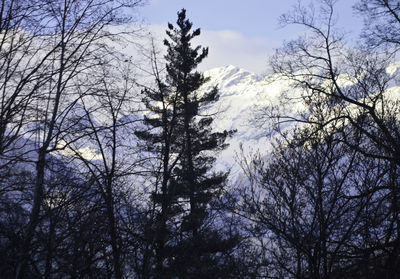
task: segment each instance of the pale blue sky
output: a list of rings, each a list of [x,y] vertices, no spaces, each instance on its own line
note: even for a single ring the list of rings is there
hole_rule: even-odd
[[[177,11],[183,8],[187,9],[187,17],[194,23],[194,27],[201,27],[202,33],[198,41],[205,46],[209,46],[210,50],[209,58],[202,66],[202,70],[231,64],[258,73],[266,71],[268,56],[272,53],[273,49],[279,47],[283,41],[299,36],[300,29],[292,27],[279,28],[278,17],[289,10],[298,0],[148,0],[149,4],[141,9],[141,14],[146,22],[151,25],[157,36],[162,37],[167,22],[175,23]],[[339,0],[336,6],[337,14],[339,18],[338,25],[354,33],[354,38],[361,27],[361,19],[353,14],[352,7],[358,0]],[[311,0],[301,0],[308,4]]]

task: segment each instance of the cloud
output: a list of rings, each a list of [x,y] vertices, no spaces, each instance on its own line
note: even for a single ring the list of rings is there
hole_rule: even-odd
[[[279,47],[279,42],[268,40],[266,38],[254,37],[247,37],[237,31],[227,30],[214,31],[210,30],[202,30],[200,35],[194,40],[193,44],[198,44],[209,47],[209,55],[198,68],[202,71],[217,67],[232,65],[257,73],[262,73],[268,71],[268,58],[272,53],[274,48]],[[159,46],[161,46],[163,40],[166,36],[165,31],[166,26],[162,25],[152,25],[148,28],[155,38],[155,40],[160,42]]]

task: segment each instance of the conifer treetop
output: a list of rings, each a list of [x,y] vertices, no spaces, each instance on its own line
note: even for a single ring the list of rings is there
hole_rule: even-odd
[[[166,33],[171,40],[164,39],[164,45],[168,47],[168,51],[165,57],[167,61],[171,64],[172,68],[179,69],[184,73],[188,74],[193,71],[202,60],[208,55],[208,47],[204,48],[199,45],[192,49],[190,41],[195,37],[200,35],[200,27],[192,31],[193,24],[186,17],[186,10],[184,9],[178,12],[177,28],[176,29],[172,23],[168,23],[168,29]],[[167,70],[170,75],[170,69],[169,71],[167,66]]]

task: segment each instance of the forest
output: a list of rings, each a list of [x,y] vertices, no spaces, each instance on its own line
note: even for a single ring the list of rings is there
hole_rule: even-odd
[[[291,87],[281,92],[279,105],[258,107],[251,124],[263,129],[273,148],[264,148],[252,153],[237,149],[237,163],[240,167],[240,184],[230,172],[216,167],[218,157],[228,146],[236,130],[214,130],[215,114],[206,109],[219,101],[219,88],[207,85],[210,79],[196,69],[213,49],[194,45],[192,40],[202,33],[190,20],[190,11],[177,10],[177,21],[166,25],[165,37],[160,39],[166,50],[165,54],[158,48],[154,38],[144,41],[139,34],[140,8],[147,3],[142,0],[0,0],[0,253],[0,278],[135,278],[139,279],[252,278],[334,279],[338,278],[397,278],[400,273],[400,72],[397,67],[400,47],[400,0],[359,0],[353,8],[355,14],[364,18],[364,27],[356,43],[350,41],[345,30],[336,27],[338,13],[335,0],[314,1],[315,6],[308,6],[309,1],[298,1],[294,9],[278,18],[282,25],[300,25],[305,31],[296,39],[286,41],[269,60],[272,80],[285,80]],[[122,45],[137,45],[141,57],[131,57],[122,51]],[[289,111],[298,104],[306,109],[295,115]]]

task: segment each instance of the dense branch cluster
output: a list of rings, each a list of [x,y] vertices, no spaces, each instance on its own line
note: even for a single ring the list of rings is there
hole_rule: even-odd
[[[274,72],[290,82],[293,88],[284,93],[281,106],[300,102],[306,110],[296,116],[283,113],[276,113],[277,109],[264,109],[259,118],[270,124],[270,129],[279,135],[275,141],[275,149],[266,161],[259,155],[252,160],[252,164],[245,165],[252,186],[242,191],[242,198],[237,208],[250,222],[246,229],[259,240],[259,249],[268,255],[265,261],[268,276],[299,278],[390,278],[399,273],[400,240],[399,198],[399,105],[397,81],[399,71],[388,71],[398,49],[399,1],[360,1],[354,8],[366,18],[363,34],[364,44],[357,48],[346,44],[345,37],[335,29],[335,1],[327,0],[319,4],[318,8],[308,9],[300,5],[292,12],[281,17],[282,23],[301,25],[307,29],[307,34],[287,43],[275,53],[271,61]],[[281,129],[281,125],[289,121],[295,123],[291,131]]]

